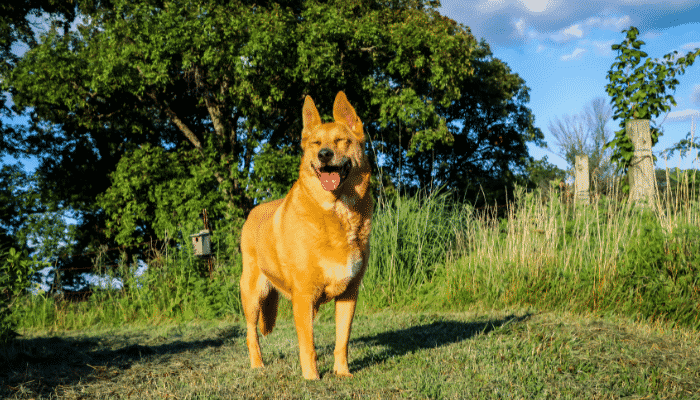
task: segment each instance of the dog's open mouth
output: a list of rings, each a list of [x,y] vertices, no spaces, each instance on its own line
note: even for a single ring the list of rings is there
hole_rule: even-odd
[[[323,188],[328,191],[336,190],[344,181],[347,177],[350,171],[352,165],[351,160],[347,160],[340,166],[332,166],[328,165],[317,168],[311,164],[319,179]]]

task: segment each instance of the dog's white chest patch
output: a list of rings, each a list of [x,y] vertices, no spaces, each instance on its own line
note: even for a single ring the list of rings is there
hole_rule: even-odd
[[[330,298],[335,297],[344,291],[349,283],[361,270],[363,260],[360,251],[356,249],[350,252],[348,256],[345,264],[336,265],[330,268],[324,268],[327,282],[327,285],[325,289],[326,295]]]

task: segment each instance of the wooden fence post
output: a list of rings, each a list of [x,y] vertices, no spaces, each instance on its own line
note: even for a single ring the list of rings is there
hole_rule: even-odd
[[[589,185],[588,156],[586,155],[576,155],[575,160],[575,202],[581,204],[589,204]]]
[[[636,203],[651,205],[656,198],[656,181],[654,172],[653,159],[651,148],[650,120],[629,120],[626,125],[626,130],[634,146],[634,155],[629,170],[630,196],[630,201]]]

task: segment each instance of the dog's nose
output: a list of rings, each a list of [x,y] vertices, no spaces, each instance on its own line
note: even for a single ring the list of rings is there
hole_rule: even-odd
[[[327,163],[333,158],[334,154],[332,150],[327,148],[324,148],[320,150],[318,154],[318,158],[320,162],[325,164]]]

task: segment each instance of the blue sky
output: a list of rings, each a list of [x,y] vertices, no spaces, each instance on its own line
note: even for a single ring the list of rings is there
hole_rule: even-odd
[[[531,100],[529,105],[535,117],[535,125],[541,129],[551,150],[530,146],[530,154],[537,159],[547,156],[549,161],[563,169],[567,168],[566,162],[557,153],[556,141],[548,129],[549,123],[566,115],[578,114],[596,97],[610,98],[605,91],[606,76],[617,55],[610,45],[621,43],[626,36],[620,32],[632,25],[640,30],[639,38],[646,43],[641,49],[652,58],[659,58],[675,50],[684,55],[700,46],[700,0],[624,0],[602,1],[538,0],[441,0],[440,13],[469,27],[477,39],[485,38],[495,57],[505,62],[512,70],[523,78],[530,89]],[[695,134],[700,136],[700,58],[678,78],[680,83],[673,94],[677,104],[668,115],[662,114],[664,134],[652,151],[656,154],[683,139],[690,130],[693,116],[696,124]],[[680,160],[677,152],[668,162],[668,167],[699,168],[699,163],[690,157]],[[619,121],[611,121],[608,125],[612,132],[619,130]],[[667,164],[660,158],[656,166],[662,168]]]

